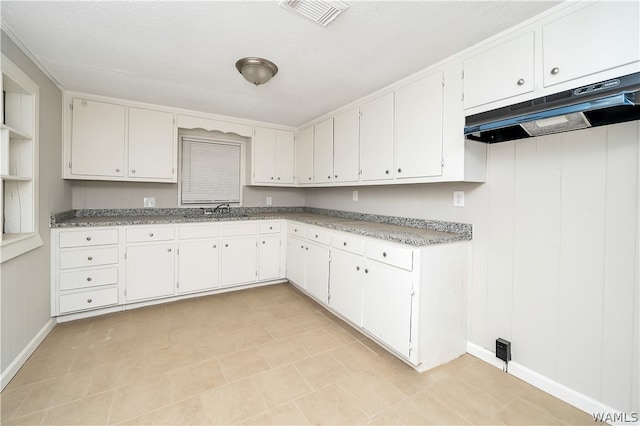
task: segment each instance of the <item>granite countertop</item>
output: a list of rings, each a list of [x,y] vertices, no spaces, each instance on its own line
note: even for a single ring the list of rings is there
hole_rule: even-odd
[[[473,239],[471,225],[461,223],[365,214],[323,209],[293,207],[295,208],[237,208],[227,215],[204,216],[201,209],[131,209],[97,210],[74,210],[51,216],[51,228],[64,228],[106,226],[118,226],[148,224],[170,224],[252,220],[285,219],[370,237],[416,246],[439,244]]]

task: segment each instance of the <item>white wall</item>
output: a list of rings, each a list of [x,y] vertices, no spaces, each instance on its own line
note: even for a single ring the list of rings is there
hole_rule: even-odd
[[[44,245],[39,248],[1,264],[0,307],[0,319],[2,326],[0,336],[0,367],[3,374],[20,353],[47,323],[50,318],[50,245],[49,214],[71,209],[71,193],[70,186],[61,180],[61,171],[62,97],[60,91],[22,52],[3,32],[1,42],[2,52],[40,86],[40,94],[39,189],[39,229]]]
[[[441,184],[354,188],[331,188],[307,190],[307,206],[472,223],[474,227],[469,319],[469,341],[493,352],[497,337],[512,341],[514,361],[576,391],[616,409],[627,412],[638,411],[638,274],[639,190],[638,173],[640,126],[638,121],[568,133],[490,145],[487,184]],[[465,208],[452,207],[452,191],[465,190]],[[359,201],[352,201],[353,189],[359,190]]]

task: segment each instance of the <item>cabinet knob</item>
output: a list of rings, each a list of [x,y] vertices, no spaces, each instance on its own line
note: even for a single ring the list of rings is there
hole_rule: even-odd
[[[172,250],[173,249],[169,248],[168,247],[167,252],[171,252]]]
[[[278,177],[277,180],[280,180],[280,177]]]
[[[310,248],[306,247],[305,246],[305,250],[308,250]]]
[[[521,86],[524,85],[525,81],[524,79],[520,79],[518,80],[517,81],[517,85]]]
[[[401,170],[403,169],[399,168],[397,169],[398,173],[401,173],[403,171]]]
[[[153,233],[149,233],[149,237],[153,237],[155,235]]]
[[[88,300],[87,298],[87,303],[92,303],[92,299],[90,297]]]
[[[560,71],[558,67],[553,67],[555,68],[552,68],[550,72],[551,72],[552,75],[557,75],[559,72]]]
[[[312,180],[312,178],[310,177],[308,177],[308,180]]]
[[[226,244],[225,243],[225,247],[228,247],[230,245]]]
[[[93,281],[92,280],[92,278],[91,277],[87,277],[86,281],[89,282]]]
[[[365,269],[365,273],[368,273],[369,272],[368,269]]]
[[[386,169],[385,174],[389,174],[390,173],[388,169],[387,171]]]
[[[328,179],[331,179],[331,176],[329,174]]]
[[[263,246],[265,243],[264,239],[262,242]]]
[[[270,225],[269,230],[272,230],[274,228],[271,226]]]
[[[315,238],[318,238],[318,234],[315,234]]]
[[[347,246],[347,242],[343,242],[343,246]]]
[[[385,252],[383,252],[383,257],[387,257],[387,253]]]
[[[360,269],[360,267],[358,266],[356,266],[356,270],[359,271]]]
[[[87,260],[88,258],[88,261],[92,261],[93,259],[93,257],[92,256],[88,256]]]
[[[301,249],[304,249],[304,247],[305,246],[301,245]]]
[[[339,175],[334,175],[334,179],[335,177],[337,180],[338,176]]]
[[[119,174],[120,170],[119,168],[118,168],[116,168],[116,172],[118,172]]]
[[[86,238],[87,241],[91,241],[92,239],[93,238],[89,236],[87,237]]]
[[[213,248],[217,248],[217,245],[215,244],[214,243]]]
[[[269,178],[272,180],[275,178],[273,176]]]
[[[134,170],[133,168],[131,172],[135,174],[136,172],[135,168]]]

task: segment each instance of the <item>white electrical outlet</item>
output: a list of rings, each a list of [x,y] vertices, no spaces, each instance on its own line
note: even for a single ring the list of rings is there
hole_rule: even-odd
[[[356,190],[354,190],[352,195],[353,201],[358,201],[358,191]]]
[[[463,207],[464,205],[464,191],[454,191],[453,194],[453,206],[459,207]]]
[[[144,197],[143,201],[143,205],[145,208],[148,207],[155,207],[156,203],[156,198],[154,197]]]
[[[266,197],[266,205],[272,205],[272,197]]]

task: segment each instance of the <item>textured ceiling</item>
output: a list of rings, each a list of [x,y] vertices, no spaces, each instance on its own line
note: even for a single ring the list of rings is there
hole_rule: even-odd
[[[396,81],[553,6],[559,2],[527,1],[347,1],[349,8],[326,28],[279,7],[278,1],[195,1],[173,2],[133,1],[65,2],[18,2],[2,0],[1,7],[2,27],[18,39],[63,87],[67,89],[274,123],[297,126]],[[281,71],[268,83],[257,88],[246,82],[235,69],[236,60],[246,56],[260,56],[275,62]]]

